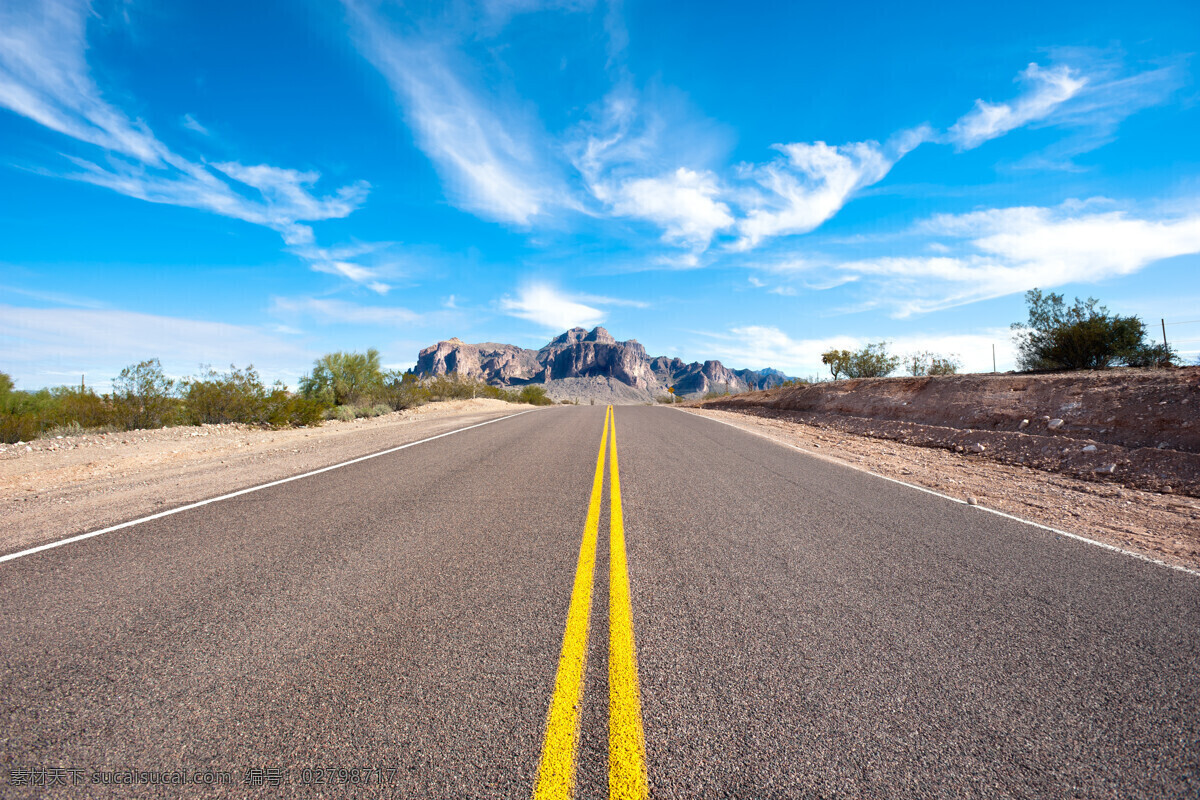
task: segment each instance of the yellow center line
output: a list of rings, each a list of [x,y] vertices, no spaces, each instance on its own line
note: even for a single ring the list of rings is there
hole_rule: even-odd
[[[610,406],[606,411],[604,428],[595,470],[593,485],[569,608],[565,633],[547,723],[541,761],[533,796],[535,800],[558,800],[572,797],[574,792],[575,768],[586,657],[597,539],[604,473],[603,467],[612,411]]]
[[[609,653],[609,797],[615,800],[641,800],[649,795],[642,718],[623,521],[614,415],[610,429],[610,568],[609,613],[610,630]]]

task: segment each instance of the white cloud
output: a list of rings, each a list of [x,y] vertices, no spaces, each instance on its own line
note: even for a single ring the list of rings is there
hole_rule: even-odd
[[[1051,68],[1042,68],[1032,62],[1017,78],[1028,87],[1027,91],[1011,103],[990,104],[979,98],[973,110],[959,119],[947,133],[947,138],[961,150],[969,150],[1019,127],[1047,117],[1061,105],[1075,96],[1085,87],[1087,81],[1068,66],[1062,65]]]
[[[875,258],[843,263],[837,268],[847,273],[875,278],[877,294],[898,308],[900,315],[928,311],[1024,291],[1034,287],[1048,288],[1076,282],[1093,282],[1132,274],[1161,259],[1200,252],[1200,214],[1158,219],[1135,218],[1122,211],[1088,211],[1095,203],[1069,203],[1057,208],[1023,207],[987,210],[960,215],[939,215],[918,226],[918,231],[961,241],[958,254]]]
[[[814,339],[794,339],[778,328],[769,326],[746,326],[731,329],[726,333],[702,333],[709,341],[703,347],[732,368],[754,368],[774,367],[794,376],[828,375],[827,368],[821,361],[821,354],[831,349],[858,349],[869,343],[881,341],[884,337],[839,336]],[[996,329],[973,334],[915,334],[888,339],[888,352],[900,354],[928,351],[944,355],[956,355],[963,363],[964,372],[990,372],[992,368],[992,346],[996,347],[997,360],[1000,370],[1011,368],[1014,358],[1010,330]]]
[[[734,220],[727,205],[714,199],[722,192],[712,173],[700,173],[681,167],[673,173],[661,177],[630,180],[621,184],[613,203],[614,212],[619,215],[638,217],[652,221],[664,229],[664,239],[678,242],[702,249],[707,248],[715,232],[733,225]]]
[[[391,246],[392,242],[356,242],[351,244],[329,247],[318,247],[310,244],[293,247],[290,251],[307,261],[314,271],[336,275],[363,286],[379,294],[386,294],[393,287],[383,279],[396,274],[394,265],[379,261],[377,253]],[[363,265],[356,260],[366,257],[378,263]]]
[[[67,0],[44,0],[38,3],[10,4],[0,7],[0,105],[55,131],[153,166],[162,166],[169,153],[141,121],[132,121],[104,101],[85,63],[87,5]]]
[[[586,305],[550,286],[542,283],[532,283],[519,289],[516,297],[505,296],[500,299],[499,306],[502,311],[512,316],[531,321],[555,331],[560,331],[576,327],[590,328],[604,321],[605,313],[599,309]]]
[[[920,128],[900,133],[883,146],[875,142],[861,142],[832,147],[824,142],[796,143],[774,146],[786,156],[766,165],[747,167],[746,174],[757,182],[763,191],[757,192],[753,204],[737,225],[740,236],[735,248],[742,250],[754,249],[767,237],[810,232],[835,215],[856,192],[883,179],[897,160],[931,136],[927,128]]]
[[[271,313],[280,316],[305,316],[326,324],[403,326],[423,321],[423,316],[403,307],[362,305],[335,299],[307,297],[272,297]]]
[[[319,272],[338,275],[360,284],[379,294],[385,294],[392,288],[378,279],[378,271],[349,262],[339,261],[320,261],[312,264],[312,269]]]
[[[795,288],[788,286],[778,286],[769,290],[768,293],[784,296],[794,296],[798,293]]]
[[[643,301],[588,294],[576,294],[572,296],[574,300],[586,303],[593,303],[601,305],[624,307],[643,309],[650,307],[650,303]]]
[[[516,108],[503,109],[472,91],[449,65],[449,53],[431,44],[418,44],[394,32],[386,16],[354,0],[345,0],[360,52],[385,77],[404,109],[422,150],[432,160],[448,186],[453,202],[486,218],[525,226],[548,206],[560,202],[564,194],[544,157],[545,148],[533,132],[538,128],[530,115]]]
[[[209,130],[195,119],[191,114],[185,114],[181,121],[182,126],[187,129],[205,136],[210,136]]]
[[[268,380],[279,378],[292,383],[313,354],[301,345],[276,337],[263,328],[126,311],[71,308],[34,308],[6,305],[0,307],[5,326],[0,332],[0,352],[4,352],[6,368],[28,388],[63,382],[62,376],[88,374],[88,383],[104,388],[125,365],[157,356],[169,374],[181,376],[195,373],[201,363],[220,367],[233,363],[243,366],[253,363]]]
[[[0,7],[0,105],[48,128],[105,151],[103,162],[69,158],[81,170],[65,177],[101,186],[137,199],[203,210],[276,230],[288,244],[312,243],[312,229],[301,223],[345,217],[364,202],[369,185],[358,181],[321,198],[310,190],[320,177],[316,172],[302,172],[264,165],[246,166],[231,161],[210,166],[181,157],[156,138],[145,122],[135,121],[106,101],[92,78],[87,61],[86,21],[91,11],[86,3],[66,0],[46,0],[26,8]]]

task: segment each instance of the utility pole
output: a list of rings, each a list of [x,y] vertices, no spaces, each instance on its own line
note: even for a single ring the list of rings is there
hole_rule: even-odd
[[[1168,345],[1165,327],[1165,318],[1159,318],[1162,325],[1163,339],[1164,346],[1164,350],[1167,349]]]
[[[992,344],[993,358],[993,374],[995,374],[997,370],[996,365],[995,343]]]

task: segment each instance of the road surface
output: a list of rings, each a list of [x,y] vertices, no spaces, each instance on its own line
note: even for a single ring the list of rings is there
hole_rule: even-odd
[[[548,407],[357,463],[0,563],[0,709],[4,797],[533,797],[574,788],[575,796],[778,798],[887,797],[1200,797],[1200,577],[1138,560],[815,458],[714,421],[664,407],[617,407],[609,427],[605,407]],[[614,493],[613,441],[619,457]]]

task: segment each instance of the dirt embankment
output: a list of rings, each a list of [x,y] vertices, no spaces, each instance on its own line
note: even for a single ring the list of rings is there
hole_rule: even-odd
[[[1047,375],[980,375],[846,380],[757,392],[704,402],[699,406],[770,416],[858,435],[894,440],[914,445],[948,449],[1009,464],[1164,493],[1180,493],[1200,497],[1200,366],[1169,370],[1125,370]]]

